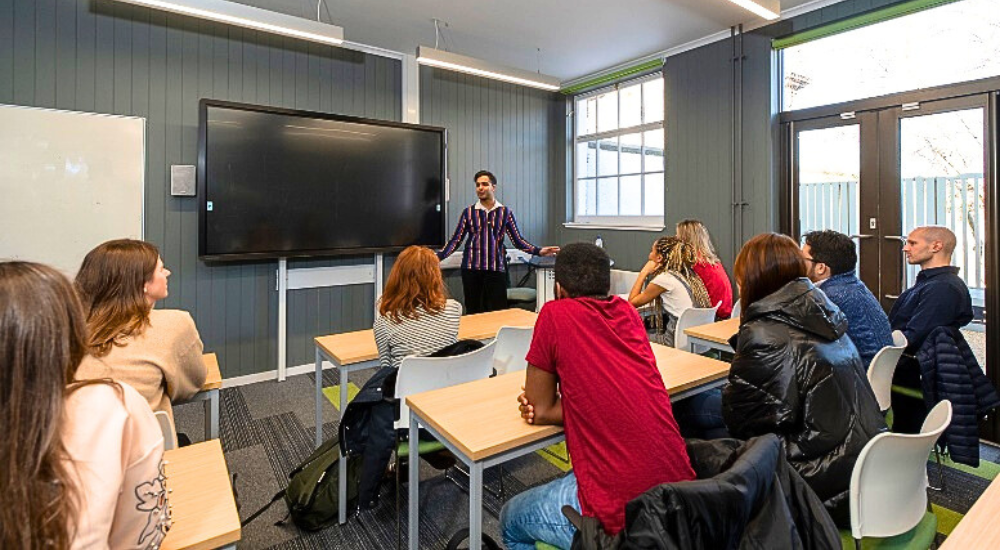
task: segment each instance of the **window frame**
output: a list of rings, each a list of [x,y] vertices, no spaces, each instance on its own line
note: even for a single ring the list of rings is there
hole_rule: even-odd
[[[664,198],[666,194],[666,107],[665,92],[661,98],[663,105],[663,117],[659,121],[645,122],[645,90],[642,84],[657,79],[664,79],[663,70],[658,70],[654,72],[598,88],[572,97],[572,135],[571,139],[572,177],[570,184],[572,192],[572,221],[565,223],[565,227],[655,230],[663,230],[665,217],[665,203],[663,214],[643,215],[580,215],[578,194],[581,189],[581,180],[592,181],[595,185],[602,178],[597,171],[593,177],[579,177],[577,155],[578,145],[582,143],[595,142],[610,138],[620,138],[626,135],[639,134],[643,136],[646,132],[660,130],[663,134],[663,170],[645,171],[646,155],[640,152],[640,171],[623,174],[621,170],[621,145],[618,146],[618,165],[613,176],[608,175],[603,177],[614,177],[618,179],[618,203],[621,204],[621,177],[635,176],[640,178],[640,203],[644,211],[646,207],[645,199],[646,193],[645,179],[647,175],[661,174]],[[618,91],[617,102],[618,119],[620,122],[622,105],[620,91],[634,86],[640,86],[639,102],[641,111],[640,124],[587,134],[579,135],[577,111],[580,102],[613,91]],[[645,150],[645,136],[641,147]],[[596,109],[593,116],[599,117]]]

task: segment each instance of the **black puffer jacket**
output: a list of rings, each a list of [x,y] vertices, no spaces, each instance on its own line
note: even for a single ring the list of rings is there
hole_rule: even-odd
[[[729,383],[723,391],[723,414],[730,433],[735,437],[745,439],[767,433],[776,433],[784,442],[788,461],[802,476],[821,499],[839,525],[849,525],[848,493],[852,470],[858,455],[869,440],[886,427],[855,346],[846,335],[847,319],[829,299],[806,278],[800,278],[752,304],[744,311],[739,332],[732,343],[736,353],[729,376]]]

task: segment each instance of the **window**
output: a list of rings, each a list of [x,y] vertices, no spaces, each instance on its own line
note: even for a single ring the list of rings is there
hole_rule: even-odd
[[[574,184],[574,223],[632,226],[662,226],[664,211],[665,166],[664,159],[664,82],[661,72],[577,97],[575,103],[574,151],[575,157]]]
[[[964,0],[784,48],[783,53],[783,110],[788,111],[973,80],[1000,75],[1000,10],[996,0]]]

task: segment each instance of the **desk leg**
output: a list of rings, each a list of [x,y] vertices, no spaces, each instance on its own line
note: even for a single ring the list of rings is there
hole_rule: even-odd
[[[317,449],[322,443],[322,401],[323,397],[322,390],[322,356],[318,346],[315,352],[315,444]]]
[[[409,472],[408,505],[408,549],[413,550],[418,550],[419,544],[419,458],[417,452],[417,446],[414,442],[419,442],[419,428],[416,416],[411,410],[410,414],[409,433],[408,474]]]
[[[205,402],[205,436],[206,440],[219,438],[220,397],[220,389],[215,389],[208,392],[208,398]]]
[[[470,466],[469,495],[469,550],[481,550],[482,538],[482,506],[483,484],[483,465],[480,461]]]
[[[341,456],[338,465],[338,471],[339,475],[338,484],[338,494],[339,498],[338,511],[338,517],[340,525],[346,523],[347,519],[347,457]],[[342,421],[344,416],[347,404],[347,387],[348,373],[346,368],[338,367],[340,378],[340,420]]]

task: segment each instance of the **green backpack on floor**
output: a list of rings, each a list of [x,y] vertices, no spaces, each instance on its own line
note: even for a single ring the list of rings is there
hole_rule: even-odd
[[[308,531],[318,530],[337,520],[339,499],[338,490],[340,450],[338,437],[334,437],[325,442],[289,474],[290,480],[287,488],[277,493],[267,505],[250,515],[241,525],[245,526],[263,513],[275,502],[284,498],[292,521],[301,528]],[[361,456],[349,457],[347,472],[348,477],[347,496],[349,505],[356,500],[360,472]],[[282,524],[285,520],[277,523]]]

